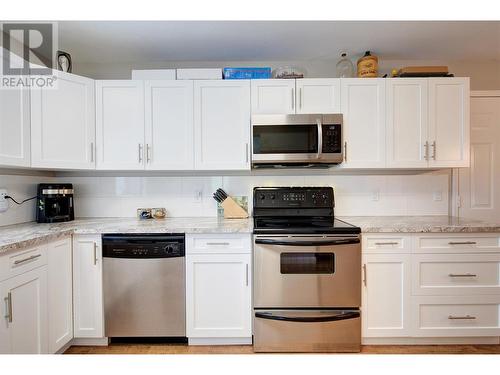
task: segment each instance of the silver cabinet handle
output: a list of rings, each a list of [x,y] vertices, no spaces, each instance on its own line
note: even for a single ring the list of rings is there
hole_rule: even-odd
[[[93,246],[93,264],[96,265],[97,263],[97,245],[94,241]]]
[[[95,153],[94,146],[94,142],[91,142],[90,146],[91,156],[91,162],[94,162],[95,158],[94,153]]]
[[[14,261],[14,265],[18,265],[35,259],[41,257],[41,254],[36,254],[38,255],[33,255],[27,258],[20,260],[18,260]]]
[[[469,273],[461,274],[451,274],[451,272],[448,276],[453,278],[454,277],[478,277],[476,276],[478,275]]]
[[[250,285],[249,284],[249,266],[247,262],[246,267],[246,286]]]
[[[207,242],[207,245],[212,246],[228,246],[231,244],[228,242]]]
[[[344,162],[347,162],[347,141],[345,141],[344,144]]]
[[[398,242],[375,242],[375,245],[397,245],[400,243]]]
[[[299,88],[299,108],[302,109],[302,88]]]
[[[147,163],[150,163],[151,162],[151,158],[150,153],[151,155],[151,146],[148,144],[146,144],[146,159]]]
[[[432,156],[431,156],[433,160],[436,160],[436,141],[433,141],[431,145],[431,146],[433,149]]]
[[[473,320],[477,318],[474,316],[467,315],[465,316],[455,316],[449,315],[448,318],[450,320]]]
[[[292,110],[296,109],[295,108],[295,90],[296,89],[292,88],[292,93],[291,91],[292,97]]]
[[[141,143],[139,143],[138,146],[138,162],[141,163],[142,163],[143,159],[143,155],[142,157],[143,151],[143,147]]]
[[[363,268],[362,266],[363,272],[363,283],[366,288],[367,284],[367,279],[366,264],[363,264]]]
[[[475,241],[469,241],[457,242],[451,241],[447,243],[450,245],[470,245],[477,244],[477,242]]]
[[[6,318],[9,323],[12,323],[13,318],[12,315],[12,297],[11,292],[8,292],[7,297],[4,298],[4,301],[6,305],[6,313],[4,317]]]
[[[249,163],[249,143],[247,142],[245,146],[246,158],[246,163]]]
[[[425,160],[429,160],[429,145],[428,141],[426,141],[424,147],[424,152],[425,150],[424,157]]]

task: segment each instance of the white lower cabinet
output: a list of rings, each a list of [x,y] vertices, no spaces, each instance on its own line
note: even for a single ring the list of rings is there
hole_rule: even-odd
[[[0,353],[7,354],[48,354],[47,306],[47,267],[45,265],[40,267],[8,279],[0,283],[0,294],[5,310],[6,310],[0,325]]]
[[[48,319],[49,337],[49,352],[55,353],[66,345],[73,337],[73,298],[72,275],[72,241],[71,236],[59,240],[48,244],[47,254],[48,272],[48,307],[49,315]]]
[[[410,254],[364,254],[363,259],[363,272],[362,333],[363,337],[405,337],[410,336],[411,325],[410,314],[411,271],[410,262]]]
[[[363,329],[362,334],[365,342],[377,343],[376,339],[380,339],[380,343],[389,344],[393,338],[395,344],[401,343],[402,338],[408,339],[407,343],[420,343],[423,338],[428,343],[443,343],[442,339],[451,342],[467,343],[467,338],[496,337],[500,336],[500,250],[500,237],[492,233],[443,234],[408,234],[395,236],[379,234],[363,236],[363,274],[364,286],[362,306],[363,320]]]
[[[232,253],[222,245],[217,246],[213,249],[191,247],[190,244],[197,242],[187,238],[186,261],[186,335],[191,343],[201,342],[206,344],[231,343],[242,343],[241,339],[247,339],[251,344],[251,313],[252,309],[251,298],[252,273],[251,260],[251,248],[237,249]],[[212,243],[227,244],[226,248],[236,236],[232,235],[227,238],[212,238]],[[210,341],[196,341],[200,339],[205,339]]]
[[[103,306],[102,283],[102,252],[101,237],[98,235],[75,235],[73,238],[73,280],[74,322],[74,338],[102,338],[104,335],[104,321]]]

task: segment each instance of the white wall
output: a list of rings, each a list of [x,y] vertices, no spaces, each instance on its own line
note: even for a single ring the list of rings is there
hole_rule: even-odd
[[[307,61],[184,61],[165,61],[142,63],[125,62],[120,64],[81,63],[73,60],[73,73],[97,79],[130,79],[132,69],[174,68],[185,67],[217,67],[221,68],[229,66],[269,66],[273,68],[286,65],[306,68],[307,77],[320,78],[336,76],[336,60],[309,60]],[[466,76],[471,77],[471,90],[489,90],[500,89],[500,61],[454,61],[432,60],[386,60],[379,58],[379,69],[380,75],[391,72],[391,69],[415,65],[447,65],[450,72],[458,76]],[[356,64],[356,59],[352,58],[354,65]]]
[[[8,194],[19,202],[27,198],[36,196],[37,184],[51,182],[53,177],[41,176],[6,175],[0,175],[0,188],[5,188],[8,190]],[[0,214],[0,226],[27,222],[35,220],[35,200],[32,200],[21,205],[18,205],[9,200],[10,207],[8,211]]]
[[[57,177],[58,182],[74,183],[75,193],[75,213],[77,217],[132,217],[136,215],[136,209],[142,207],[166,207],[169,216],[175,217],[184,216],[216,216],[216,204],[212,197],[212,193],[221,186],[228,194],[247,196],[251,202],[253,186],[297,186],[326,185],[335,187],[336,209],[337,216],[401,215],[448,215],[448,171],[416,175],[294,175],[266,176],[260,175],[236,176],[128,177]],[[198,190],[202,192],[201,200],[196,198]],[[440,195],[441,200],[434,200],[435,195]]]

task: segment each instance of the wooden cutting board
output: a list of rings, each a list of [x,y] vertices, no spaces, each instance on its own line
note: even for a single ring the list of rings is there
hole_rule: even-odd
[[[448,74],[448,67],[446,66],[407,66],[409,67],[405,67],[401,68],[398,72],[398,75],[409,75],[414,74],[418,75],[427,74],[435,75],[437,74],[441,74],[445,75]]]

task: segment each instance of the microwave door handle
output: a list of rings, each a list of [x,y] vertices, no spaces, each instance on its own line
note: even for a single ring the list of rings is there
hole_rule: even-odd
[[[259,318],[273,320],[277,320],[281,321],[313,323],[318,322],[327,322],[345,320],[352,319],[361,317],[359,311],[349,311],[339,314],[332,315],[326,316],[321,316],[301,317],[278,315],[274,314],[265,312],[256,312],[254,317]]]
[[[351,239],[325,240],[298,241],[277,240],[269,239],[256,239],[255,242],[257,244],[269,245],[286,246],[330,246],[351,244],[355,244],[360,243],[359,238],[353,238]]]
[[[317,118],[317,122],[318,138],[318,148],[317,159],[321,159],[323,146],[322,143],[323,143],[322,128],[322,123],[321,118]]]

